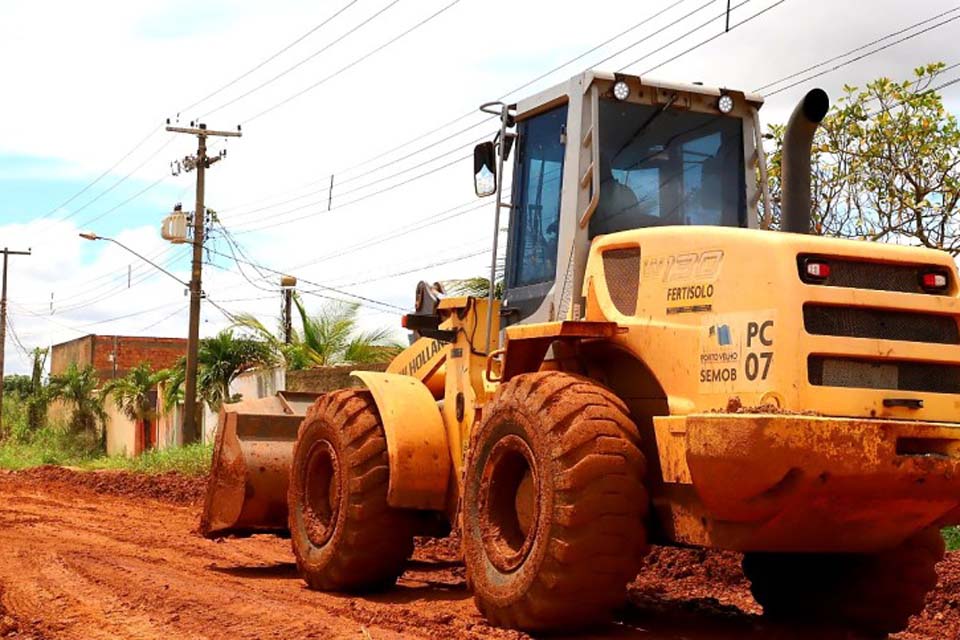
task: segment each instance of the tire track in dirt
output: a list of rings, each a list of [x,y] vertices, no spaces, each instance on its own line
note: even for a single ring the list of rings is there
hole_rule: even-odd
[[[309,592],[297,576],[287,541],[263,537],[217,543],[196,536],[196,510],[149,501],[143,502],[59,486],[45,488],[7,477],[0,479],[0,514],[6,524],[0,531],[0,547],[14,551],[0,561],[0,581],[6,586],[5,605],[20,618],[35,622],[40,632],[56,638],[158,638],[361,637],[361,626],[374,638],[411,637],[478,637],[466,629],[451,629],[450,622],[457,616],[417,606],[424,585],[405,579],[395,592],[362,599]],[[461,581],[445,591],[426,585],[427,597],[442,600],[451,594],[479,631],[483,626]],[[492,630],[494,636],[512,637],[517,634]]]
[[[197,494],[182,478],[167,479],[179,489],[173,505],[153,499],[158,490],[138,478],[135,490],[127,491],[117,476],[71,484],[60,470],[52,476],[0,474],[0,639],[15,632],[18,640],[129,638],[211,639],[295,638],[521,640],[528,635],[487,626],[477,612],[468,591],[457,540],[418,540],[413,560],[396,587],[383,593],[354,597],[309,591],[297,575],[289,541],[265,536],[214,542],[197,535],[199,505],[183,506],[182,496]],[[845,634],[777,628],[759,618],[734,554],[658,548],[631,587],[630,603],[620,612],[619,623],[585,636],[619,640],[796,640],[811,638],[850,638]],[[943,579],[928,608],[899,640],[960,639],[960,554],[952,554],[940,569]],[[106,481],[110,486],[107,495],[95,492]]]

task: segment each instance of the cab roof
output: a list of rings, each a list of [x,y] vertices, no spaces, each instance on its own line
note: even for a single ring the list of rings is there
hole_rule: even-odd
[[[511,106],[516,110],[518,116],[533,110],[540,110],[546,104],[555,102],[572,92],[574,86],[579,85],[585,93],[595,80],[613,81],[624,78],[632,78],[639,82],[641,86],[645,86],[674,91],[718,97],[722,94],[740,94],[750,104],[759,110],[765,100],[760,95],[735,89],[704,86],[700,84],[672,82],[653,78],[599,70],[588,70],[562,83],[558,84],[518,101]]]

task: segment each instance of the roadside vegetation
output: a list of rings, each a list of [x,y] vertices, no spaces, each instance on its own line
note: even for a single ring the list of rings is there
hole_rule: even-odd
[[[9,435],[0,442],[0,469],[17,470],[45,465],[54,465],[93,470],[123,470],[139,473],[154,474],[175,471],[189,475],[206,475],[209,471],[213,445],[195,444],[183,447],[160,450],[150,450],[134,458],[122,456],[106,456],[101,446],[99,434],[92,434],[74,431],[69,423],[50,422],[35,430],[26,428],[28,406],[24,401],[14,397],[4,400],[4,424],[9,426]]]
[[[122,456],[104,457],[97,457],[79,464],[80,468],[92,470],[120,470],[148,474],[155,474],[173,472],[196,476],[205,476],[210,472],[213,444],[195,443],[181,447],[158,450],[149,450],[134,458]]]

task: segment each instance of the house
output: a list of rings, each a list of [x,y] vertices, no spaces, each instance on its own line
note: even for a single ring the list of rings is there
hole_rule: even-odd
[[[93,364],[101,383],[122,377],[133,368],[144,362],[148,362],[155,371],[173,366],[187,352],[187,340],[180,338],[104,335],[92,334],[52,346],[50,358],[50,375],[62,374],[74,362],[80,368]],[[106,427],[107,454],[112,455],[136,455],[159,444],[158,420],[149,421],[140,429],[117,409],[113,402],[109,401],[104,405],[108,416]],[[155,406],[160,409],[157,390],[153,390],[152,397]],[[55,406],[50,409],[55,414],[64,412],[64,408]]]

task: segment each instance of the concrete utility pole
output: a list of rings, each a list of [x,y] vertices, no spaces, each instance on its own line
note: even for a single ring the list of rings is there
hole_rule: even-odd
[[[196,190],[196,204],[193,219],[194,232],[192,265],[190,285],[190,303],[187,360],[186,366],[184,419],[182,429],[182,443],[186,444],[200,441],[197,416],[197,379],[200,312],[202,294],[201,281],[201,269],[206,220],[206,212],[204,204],[205,170],[225,156],[225,151],[210,159],[207,155],[206,139],[211,136],[222,137],[240,137],[241,133],[239,125],[236,131],[220,131],[208,130],[205,124],[199,123],[194,127],[192,122],[189,128],[170,126],[168,121],[167,131],[198,136],[198,149],[195,156],[188,156],[183,159],[182,166],[188,171],[196,169],[197,173]]]
[[[2,291],[0,294],[0,436],[4,434],[3,418],[2,420],[4,366],[6,329],[7,321],[7,289],[8,257],[11,255],[31,255],[31,250],[23,251],[16,251],[5,248],[1,252],[3,256]]]

